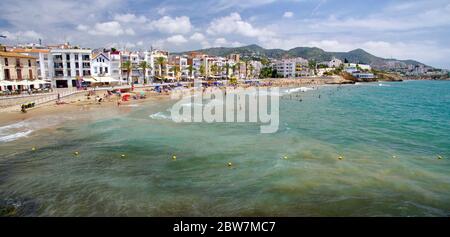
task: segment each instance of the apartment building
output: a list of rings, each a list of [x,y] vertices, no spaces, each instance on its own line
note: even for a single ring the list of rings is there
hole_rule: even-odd
[[[91,56],[92,50],[88,49],[81,49],[77,47],[62,47],[60,48],[53,48],[50,50],[49,65],[49,78],[51,78],[52,83],[54,87],[61,88],[68,88],[80,86],[83,78],[91,78]]]
[[[0,90],[23,90],[35,88],[40,86],[36,80],[37,76],[36,58],[31,56],[26,55],[13,52],[6,52],[3,47],[0,51]]]
[[[159,50],[150,50],[152,51],[148,51],[144,52],[144,59],[148,64],[150,68],[147,71],[147,77],[158,77],[158,78],[167,76],[168,72],[168,65],[167,67],[168,62],[169,54],[167,51]],[[163,59],[165,63],[161,66],[158,62],[158,58],[163,58]]]
[[[278,75],[286,78],[287,77],[292,77],[303,76],[309,74],[308,63],[309,62],[305,59],[299,57],[297,58],[291,58],[287,59],[277,60],[273,62],[273,69],[276,70]]]
[[[38,46],[34,46],[33,48],[16,48],[12,49],[12,52],[18,53],[26,55],[31,56],[37,59],[36,63],[37,65],[37,73],[38,79],[43,80],[49,80],[50,78],[49,65],[50,49]]]

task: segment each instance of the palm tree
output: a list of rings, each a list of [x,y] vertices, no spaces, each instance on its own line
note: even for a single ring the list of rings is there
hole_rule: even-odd
[[[240,68],[241,62],[237,62],[232,66],[233,72],[233,74],[236,74],[236,70],[238,72],[237,74],[239,78],[240,76]]]
[[[130,82],[130,78],[131,70],[133,69],[133,65],[132,65],[131,61],[126,61],[122,63],[122,69],[125,69],[127,72],[127,83],[129,86]]]
[[[244,60],[245,68],[245,79],[249,78],[248,77],[248,65],[249,61],[248,60]]]
[[[214,63],[211,67],[211,71],[214,77],[215,76],[216,76],[218,72],[218,66],[215,64]]]
[[[141,63],[140,61],[139,68],[142,69],[144,78],[144,86],[146,83],[146,75],[147,69],[151,68],[150,67],[149,65],[146,61],[142,61]]]
[[[162,69],[166,64],[166,59],[163,57],[157,57],[156,59],[156,63],[159,67],[159,75],[162,81]]]
[[[250,76],[253,77],[253,74],[254,66],[250,63],[248,67],[248,68],[250,72]]]
[[[206,72],[205,67],[204,65],[200,65],[200,70],[199,68],[200,74],[201,76],[206,77],[205,72]]]
[[[188,69],[189,73],[191,76],[191,78],[194,78],[193,71],[194,73],[194,69],[193,65],[189,65],[187,69]]]
[[[229,78],[229,74],[230,64],[228,63],[227,62],[225,66],[226,72],[226,78],[228,79]]]
[[[175,77],[178,82],[179,80],[178,74],[180,70],[180,66],[178,65],[174,65],[170,70],[173,72]]]

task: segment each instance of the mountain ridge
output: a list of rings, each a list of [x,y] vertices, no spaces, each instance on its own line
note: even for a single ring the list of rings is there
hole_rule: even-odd
[[[414,65],[412,66],[420,65],[430,67],[430,66],[415,60],[409,59],[404,60],[394,59],[389,59],[376,56],[369,53],[363,49],[359,48],[346,52],[329,52],[317,47],[297,47],[287,50],[273,48],[275,49],[266,49],[256,44],[252,44],[247,46],[235,47],[216,47],[196,50],[181,52],[177,54],[185,54],[191,52],[201,52],[210,55],[223,57],[233,53],[238,53],[245,57],[253,57],[257,56],[278,59],[290,57],[301,57],[310,60],[314,60],[318,62],[327,61],[331,60],[334,57],[344,61],[346,58],[349,62],[365,64],[369,64],[376,68],[382,68],[389,64],[395,63],[403,65]]]

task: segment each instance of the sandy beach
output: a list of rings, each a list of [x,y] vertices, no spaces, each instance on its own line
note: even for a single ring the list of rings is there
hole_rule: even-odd
[[[147,87],[145,88],[135,88],[134,92],[138,94],[144,92],[146,97],[137,100],[133,99],[125,102],[121,101],[119,107],[117,102],[121,99],[116,95],[108,96],[106,90],[100,90],[93,92],[88,96],[88,92],[81,92],[61,99],[62,103],[58,104],[54,101],[39,105],[34,108],[30,109],[25,113],[21,113],[19,105],[1,109],[2,115],[0,118],[0,125],[3,125],[51,114],[58,114],[73,113],[74,115],[94,110],[99,111],[98,113],[104,113],[104,111],[116,110],[119,108],[126,108],[128,105],[140,103],[151,100],[169,99],[170,95],[169,93],[159,93],[152,91]],[[287,79],[271,78],[273,79],[264,79],[260,80],[260,86],[281,87],[290,87],[317,86],[327,84],[339,84],[346,83],[346,81],[339,77],[320,78],[309,78]],[[252,85],[241,83],[237,85],[245,88]],[[102,102],[96,102],[96,98],[102,98]]]

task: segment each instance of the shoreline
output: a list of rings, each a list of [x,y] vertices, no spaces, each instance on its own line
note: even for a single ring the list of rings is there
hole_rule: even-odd
[[[109,97],[105,96],[106,91],[97,91],[88,99],[87,93],[80,93],[63,98],[61,100],[64,104],[58,104],[54,101],[39,105],[35,108],[29,109],[26,113],[22,113],[18,105],[17,108],[11,109],[12,108],[0,110],[3,114],[0,118],[0,126],[6,126],[15,122],[18,122],[47,115],[52,115],[64,113],[77,113],[97,109],[109,111],[113,108],[117,108],[119,109],[134,104],[139,104],[153,100],[167,99],[171,97],[169,93],[158,93],[153,91],[149,91],[148,88],[135,88],[135,93],[145,92],[146,98],[136,100],[132,99],[126,102],[122,101],[120,106],[117,105],[118,97],[114,95]],[[328,85],[337,85],[354,84],[357,82],[352,82],[339,77],[316,78],[312,77],[306,77],[308,78],[285,79],[276,78],[260,79],[263,84],[262,87],[283,87],[287,88],[296,87],[305,87],[312,86],[312,87]],[[97,95],[104,99],[100,104],[94,100]],[[245,87],[250,85],[241,83],[237,86]],[[187,90],[191,90],[189,88],[185,88]]]

